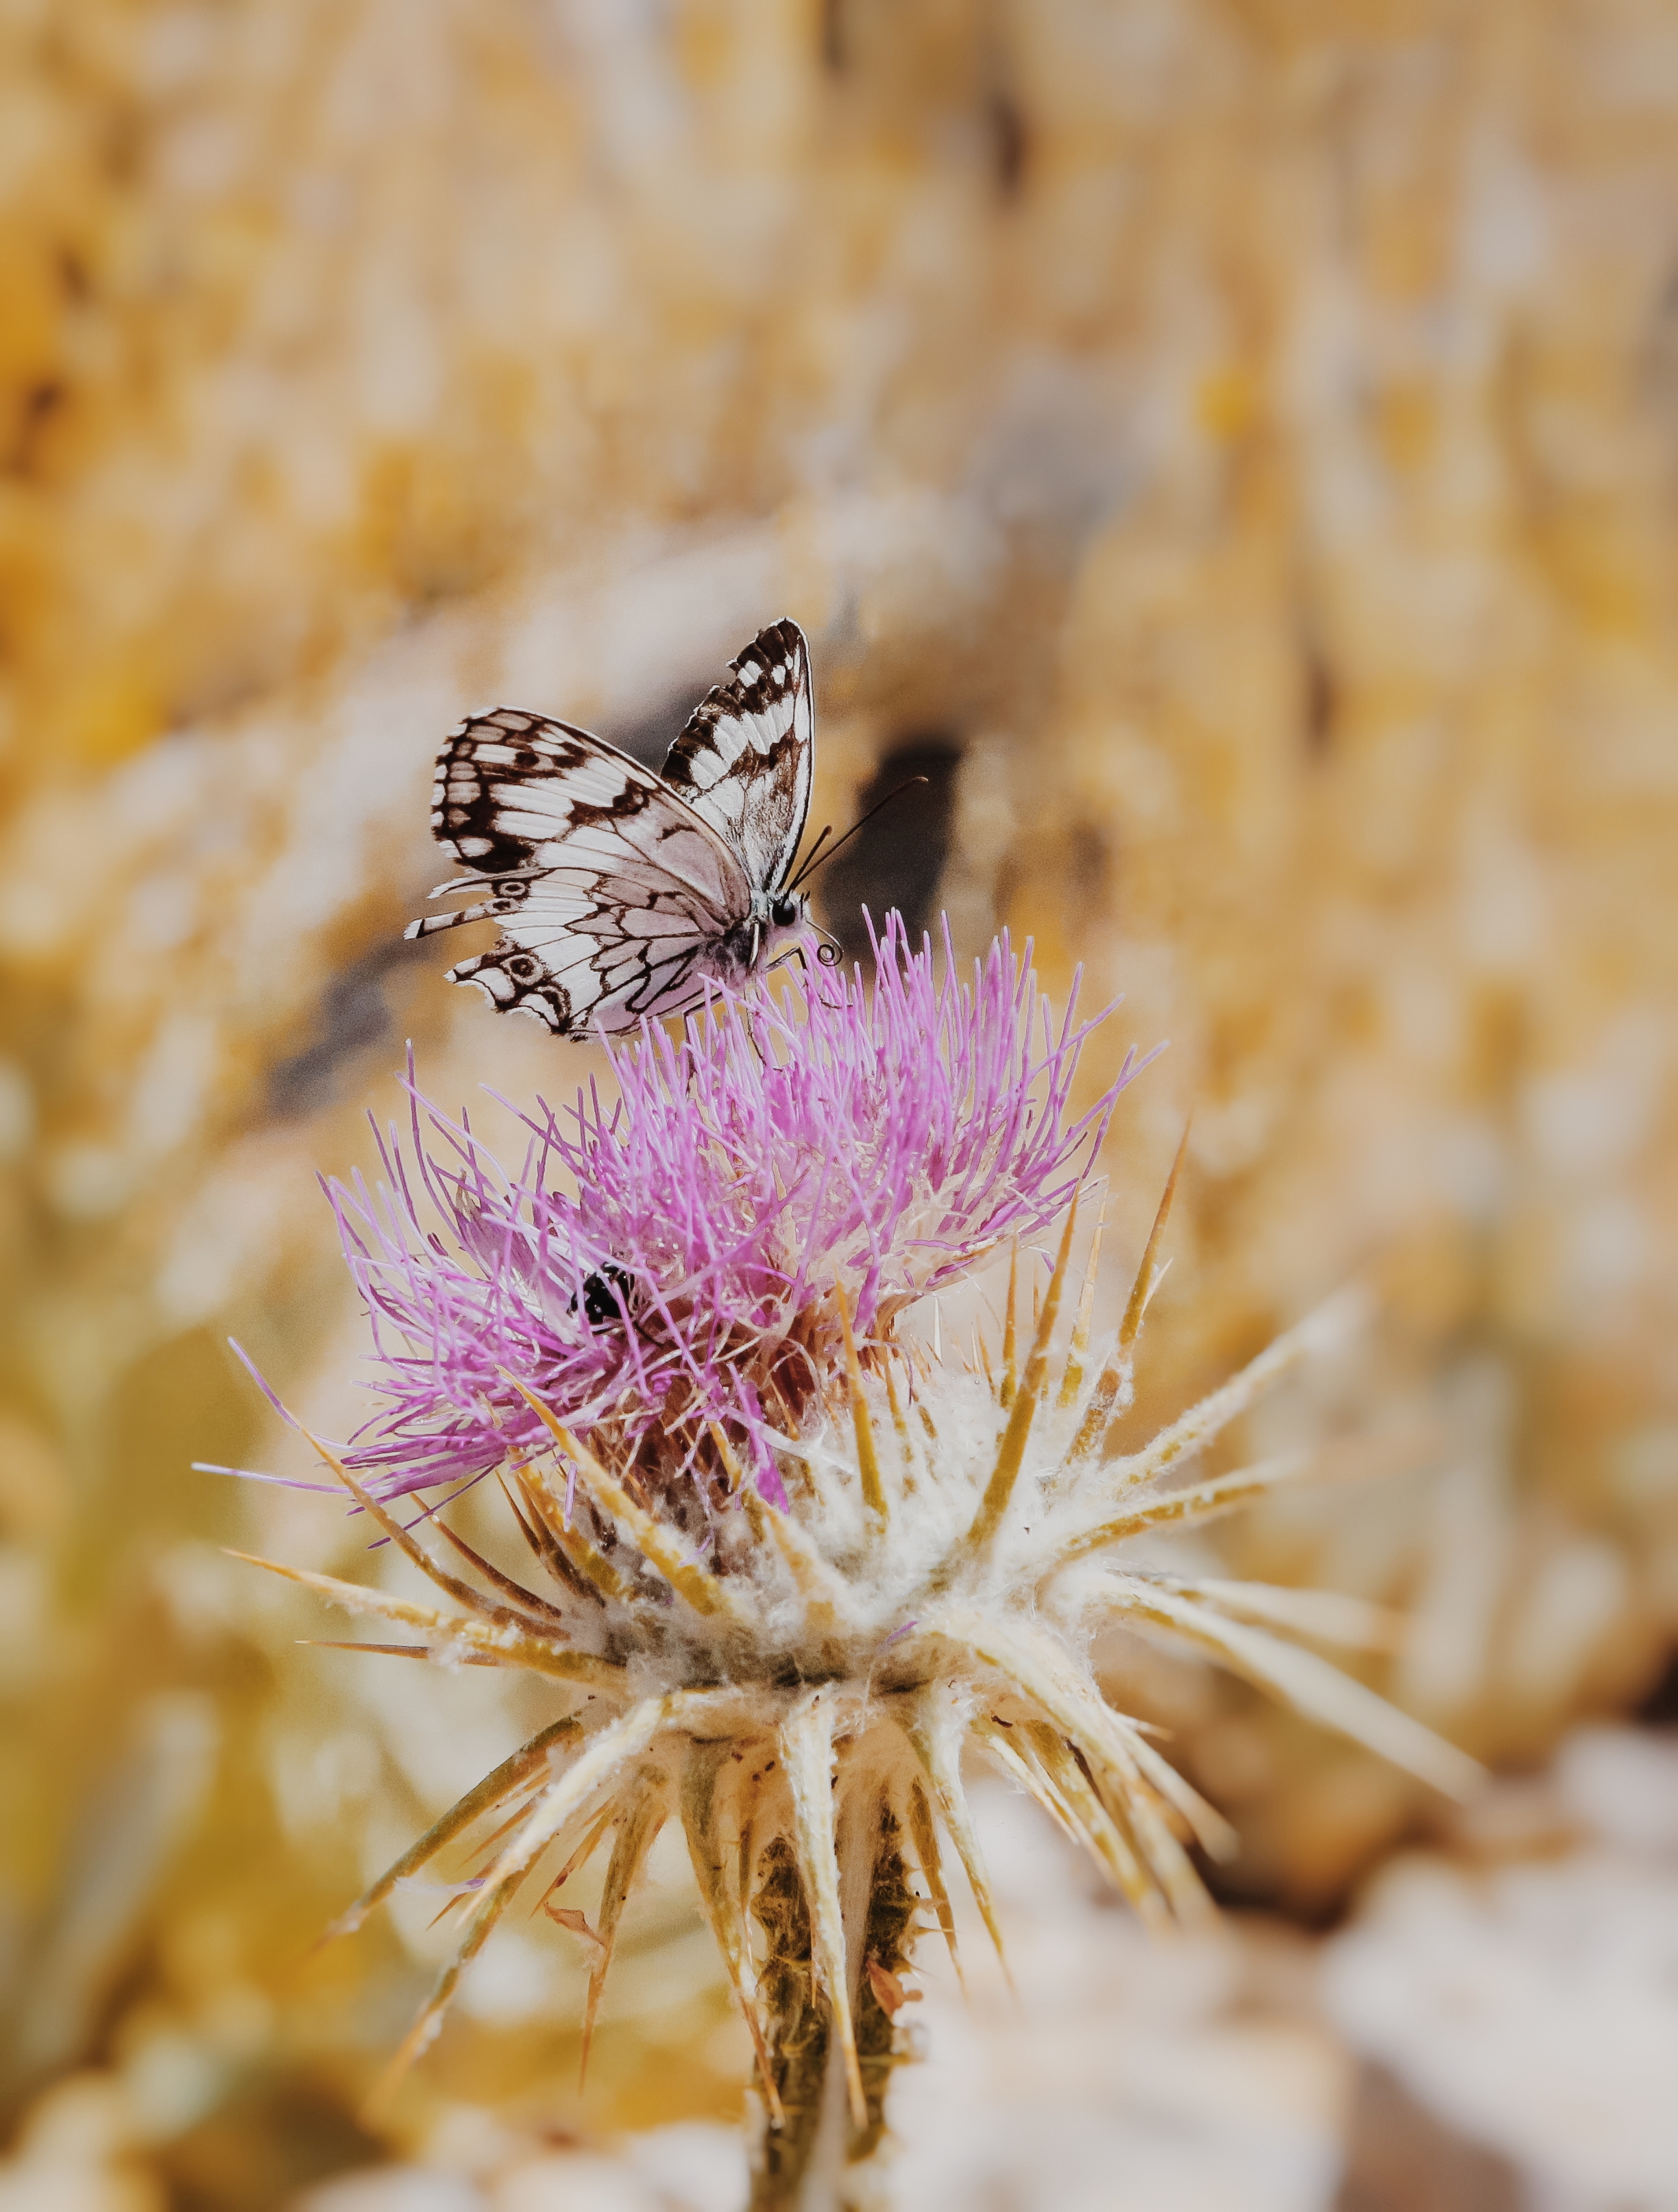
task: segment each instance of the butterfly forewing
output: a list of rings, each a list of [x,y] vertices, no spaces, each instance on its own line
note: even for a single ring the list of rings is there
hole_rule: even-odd
[[[494,950],[457,964],[449,979],[477,985],[500,1010],[529,1012],[561,1036],[611,1032],[653,1013],[681,1012],[699,1001],[708,981],[734,981],[759,963],[763,934],[753,917],[754,893],[778,890],[791,867],[809,804],[812,723],[807,650],[797,625],[783,621],[762,632],[691,718],[660,777],[588,732],[538,714],[505,708],[465,720],[438,758],[432,825],[439,842],[467,872],[440,891],[479,894],[470,906],[410,924],[409,937],[493,918],[502,929]]]
[[[666,760],[664,776],[738,852],[755,886],[775,891],[785,883],[802,836],[809,808],[813,757],[812,691],[807,647],[798,624],[785,619],[765,629],[730,665],[732,682],[714,687],[695,712]]]

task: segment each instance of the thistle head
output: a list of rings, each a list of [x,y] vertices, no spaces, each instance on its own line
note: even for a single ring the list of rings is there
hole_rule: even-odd
[[[680,1820],[708,1915],[758,2048],[758,2084],[772,2123],[795,2128],[776,1973],[797,1937],[858,2126],[876,2127],[918,1907],[954,1942],[945,1863],[954,1856],[1001,1942],[964,1790],[963,1753],[973,1751],[1031,1794],[1150,1920],[1196,1912],[1203,1902],[1194,1853],[1229,1850],[1231,1835],[1139,1723],[1103,1698],[1085,1656],[1092,1629],[1116,1620],[1183,1640],[1450,1790],[1467,1785],[1470,1763],[1281,1633],[1313,1626],[1308,1602],[1166,1571],[1133,1542],[1243,1504],[1303,1468],[1279,1462],[1195,1480],[1195,1459],[1270,1384],[1351,1325],[1356,1301],[1332,1302],[1137,1451],[1112,1451],[1166,1229],[1169,1184],[1117,1330],[1091,1336],[1101,1224],[1083,1186],[1133,1057],[1081,1115],[1073,1085],[1091,1028],[1052,1015],[1005,941],[966,980],[891,924],[876,948],[875,974],[720,1000],[675,1040],[652,1030],[611,1059],[616,1093],[530,1114],[523,1162],[498,1166],[470,1133],[413,1100],[407,1138],[385,1140],[386,1189],[336,1194],[348,1253],[374,1327],[380,1411],[331,1462],[360,1506],[449,1600],[446,1610],[316,1576],[295,1576],[341,1602],[404,1623],[423,1654],[535,1671],[554,1686],[552,1723],[436,1824],[345,1918],[348,1927],[442,1850],[483,1834],[459,1953],[403,2055],[431,2034],[459,1976],[514,1896],[528,1888],[594,1944],[590,2021],[626,1896],[661,1824]],[[404,1497],[496,1474],[531,1568],[511,1578],[433,1519],[456,1558],[441,1560],[401,1517]],[[1009,1274],[1000,1331],[961,1353],[915,1310],[1003,1247]],[[611,1838],[595,1923],[554,1900]]]
[[[872,988],[856,970],[718,999],[677,1038],[649,1025],[628,1048],[605,1047],[610,1083],[520,1116],[528,1140],[522,1161],[508,1168],[411,1091],[407,1142],[393,1129],[380,1139],[386,1188],[331,1187],[347,1256],[374,1327],[380,1412],[346,1456],[382,1498],[475,1479],[515,1455],[549,1448],[537,1406],[635,1465],[637,1477],[712,1532],[726,1516],[729,1480],[711,1437],[719,1427],[761,1495],[783,1504],[777,1453],[844,1370],[841,1308],[861,1344],[884,1346],[906,1310],[967,1274],[1002,1242],[1041,1231],[1073,1196],[1135,1064],[1132,1056],[1087,1112],[1073,1114],[1074,1079],[1091,1025],[1053,1017],[1005,938],[965,978],[949,958],[939,978],[929,941],[915,951],[895,915],[876,945]]]

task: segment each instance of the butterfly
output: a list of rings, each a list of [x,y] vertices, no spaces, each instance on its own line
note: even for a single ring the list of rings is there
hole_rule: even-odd
[[[789,879],[810,807],[814,723],[808,647],[799,625],[786,618],[761,630],[693,713],[658,775],[585,729],[508,707],[467,717],[445,744],[437,763],[431,828],[465,873],[430,895],[471,894],[472,904],[411,922],[407,939],[493,918],[502,928],[494,949],[457,963],[448,980],[477,986],[498,1010],[531,1014],[558,1036],[573,1039],[630,1030],[646,1016],[681,1012],[701,1003],[708,986],[736,987],[799,945],[812,928],[807,901]]]

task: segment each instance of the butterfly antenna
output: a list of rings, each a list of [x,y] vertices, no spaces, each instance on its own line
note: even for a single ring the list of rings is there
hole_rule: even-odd
[[[797,880],[801,880],[815,865],[827,840],[832,834],[832,828],[830,824],[824,826],[800,868]],[[795,884],[787,887],[795,889]]]
[[[929,779],[921,774],[908,779],[879,800],[824,853],[820,849],[830,830],[824,830],[812,853],[791,883],[785,887],[787,893],[796,892],[818,864],[826,865],[877,815],[904,792],[915,786],[929,783]]]

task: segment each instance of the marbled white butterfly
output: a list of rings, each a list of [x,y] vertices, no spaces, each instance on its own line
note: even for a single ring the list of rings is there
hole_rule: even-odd
[[[766,967],[812,929],[807,902],[789,879],[810,806],[813,732],[809,653],[799,626],[785,619],[762,630],[696,708],[658,775],[586,730],[506,707],[466,719],[445,744],[437,763],[432,826],[437,839],[467,872],[431,894],[472,893],[474,903],[410,923],[409,939],[490,918],[502,925],[495,947],[452,968],[449,980],[478,986],[499,1010],[527,1012],[566,1039],[627,1030],[647,1015],[678,1012],[701,1003],[707,984],[735,985]]]

